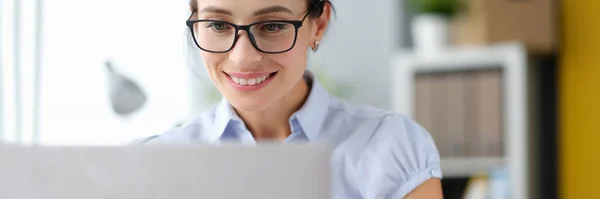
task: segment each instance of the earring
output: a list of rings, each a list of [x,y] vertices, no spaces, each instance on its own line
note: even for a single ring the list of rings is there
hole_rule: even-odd
[[[315,41],[314,46],[312,49],[314,53],[315,52],[319,49],[320,43],[319,41]]]

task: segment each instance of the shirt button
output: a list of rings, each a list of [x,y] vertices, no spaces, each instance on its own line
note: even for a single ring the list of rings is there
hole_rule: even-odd
[[[431,172],[431,175],[435,176],[437,172],[435,171],[437,170],[431,170],[430,174]]]

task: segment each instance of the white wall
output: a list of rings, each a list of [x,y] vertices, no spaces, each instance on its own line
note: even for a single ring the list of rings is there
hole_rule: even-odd
[[[43,77],[42,81],[40,138],[41,144],[114,144],[124,142],[134,138],[161,133],[188,114],[190,102],[188,76],[189,72],[185,64],[184,47],[185,22],[188,12],[187,1],[108,0],[98,1],[64,0],[44,1],[43,22]],[[135,80],[145,89],[148,95],[148,101],[142,111],[128,118],[122,118],[113,113],[109,102],[107,74],[103,65],[106,59],[111,59],[121,71]]]
[[[391,53],[398,47],[398,41],[401,37],[399,29],[401,25],[400,14],[400,0],[377,0],[373,1],[355,0],[332,0],[337,11],[337,17],[335,17],[330,31],[323,42],[323,45],[315,60],[332,72],[340,81],[353,83],[355,93],[349,100],[356,103],[360,103],[385,108],[390,108],[390,96],[389,92],[390,74],[390,66],[389,62]]]

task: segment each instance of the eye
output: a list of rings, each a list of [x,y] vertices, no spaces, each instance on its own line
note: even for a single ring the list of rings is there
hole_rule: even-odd
[[[270,23],[262,25],[260,29],[267,32],[276,32],[280,30],[284,30],[288,28],[289,24],[283,23]]]
[[[222,31],[226,30],[230,28],[228,24],[223,22],[211,21],[213,22],[208,22],[206,25],[207,28],[210,28],[216,31]]]

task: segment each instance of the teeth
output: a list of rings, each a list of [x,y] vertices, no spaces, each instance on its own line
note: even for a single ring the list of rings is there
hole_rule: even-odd
[[[247,85],[247,81],[249,80],[240,78],[239,80],[239,84],[242,85]]]
[[[270,77],[270,74],[267,74],[267,75],[260,77],[247,79],[235,77],[231,76],[232,80],[236,83],[240,85],[246,86],[247,85],[256,85],[261,83],[266,80],[266,79]]]

